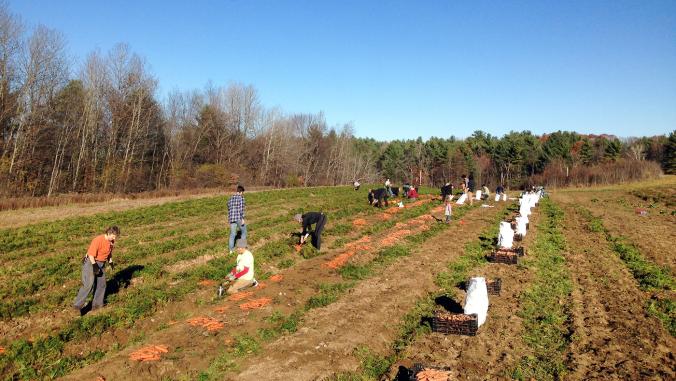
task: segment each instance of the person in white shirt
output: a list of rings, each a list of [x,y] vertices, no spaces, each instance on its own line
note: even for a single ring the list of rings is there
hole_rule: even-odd
[[[360,187],[360,184],[358,180],[355,180],[353,184],[355,192],[356,191],[358,191]]]
[[[232,282],[231,286],[227,290],[227,294],[234,294],[248,288],[257,286],[258,284],[254,277],[254,258],[252,253],[247,248],[247,243],[246,239],[241,239],[237,241],[236,250],[237,254],[236,265],[231,271],[227,278]]]

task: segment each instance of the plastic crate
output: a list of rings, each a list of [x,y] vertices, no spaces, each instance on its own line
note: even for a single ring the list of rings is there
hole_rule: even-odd
[[[468,315],[462,314],[454,314],[457,315],[462,315],[463,317],[468,316],[460,320],[447,320],[442,318],[440,313],[436,313],[432,320],[432,331],[446,334],[450,334],[471,336],[475,336],[478,329],[478,314],[472,314]]]
[[[509,252],[492,252],[488,257],[488,261],[494,263],[514,264],[518,264],[518,254]]]
[[[427,366],[419,363],[415,363],[413,367],[409,369],[409,375],[408,380],[411,381],[417,381],[417,377],[418,373],[426,369],[432,369],[444,371],[451,371],[451,368],[449,367]],[[450,381],[450,377],[449,375],[449,379]]]
[[[486,279],[486,281],[487,291],[489,295],[498,295],[499,297],[501,290],[501,278],[497,278],[495,279]],[[465,282],[465,291],[469,286],[469,280],[468,280],[466,281]]]

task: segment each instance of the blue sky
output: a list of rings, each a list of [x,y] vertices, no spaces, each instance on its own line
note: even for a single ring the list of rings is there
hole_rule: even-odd
[[[118,42],[127,42],[134,51],[146,58],[160,83],[158,97],[163,98],[170,90],[203,88],[209,80],[218,85],[239,82],[255,86],[265,107],[277,106],[289,113],[323,111],[330,126],[353,123],[356,135],[385,140],[437,136],[465,137],[478,129],[500,136],[512,130],[529,130],[538,134],[559,130],[634,136],[664,134],[676,129],[676,1],[411,1],[284,1],[280,0],[192,1],[58,1],[10,0],[9,7],[30,27],[42,24],[65,33],[70,54],[80,62],[95,48],[105,52]]]

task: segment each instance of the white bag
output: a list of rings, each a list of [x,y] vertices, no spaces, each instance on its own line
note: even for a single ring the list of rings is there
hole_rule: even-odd
[[[516,234],[520,234],[524,237],[525,237],[527,232],[526,227],[526,223],[528,222],[528,218],[524,216],[518,216],[520,217],[516,217]]]
[[[498,247],[506,249],[511,249],[513,244],[514,232],[511,227],[511,223],[503,221],[500,225],[498,240]]]
[[[486,320],[489,303],[485,278],[481,277],[475,277],[470,279],[465,301],[464,310],[464,314],[471,314],[476,313],[478,316],[478,326],[481,326]]]
[[[476,193],[476,195],[475,199],[477,200],[481,200],[482,191],[481,190],[477,190]]]
[[[399,208],[404,208],[404,205],[402,201],[400,201],[398,205]]]
[[[504,194],[503,195],[503,201],[507,201],[507,197],[506,193]]]
[[[500,200],[500,196],[501,195],[497,194],[495,196],[495,202],[498,202]]]
[[[456,204],[460,205],[464,204],[464,203],[467,198],[467,194],[465,193],[463,193],[458,199],[456,203]]]

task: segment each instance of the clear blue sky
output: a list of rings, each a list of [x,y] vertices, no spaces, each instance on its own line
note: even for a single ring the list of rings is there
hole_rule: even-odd
[[[80,61],[95,48],[105,52],[118,42],[125,42],[147,59],[160,82],[159,96],[163,98],[170,90],[202,88],[210,79],[216,86],[236,82],[255,85],[266,107],[278,106],[286,112],[324,112],[330,126],[353,122],[357,136],[367,136],[382,140],[436,136],[466,137],[478,129],[500,136],[511,130],[530,130],[538,134],[562,129],[588,133],[608,133],[624,136],[664,134],[676,128],[676,1],[463,1],[322,1],[245,0],[229,1],[90,1],[10,0],[9,7],[31,28],[40,23],[65,33],[70,53]]]

